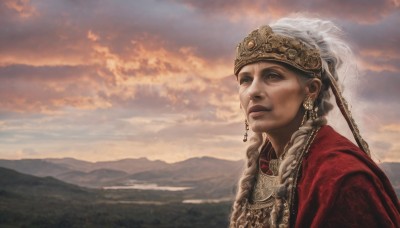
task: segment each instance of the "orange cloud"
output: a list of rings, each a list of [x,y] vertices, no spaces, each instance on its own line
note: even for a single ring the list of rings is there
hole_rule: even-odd
[[[176,105],[185,107],[189,109],[194,108],[198,109],[206,106],[215,107],[216,117],[226,119],[232,115],[232,110],[237,110],[238,106],[235,95],[237,91],[230,88],[221,86],[220,82],[232,73],[231,61],[227,61],[223,59],[211,61],[196,55],[194,47],[182,47],[173,51],[164,48],[165,43],[157,38],[148,36],[130,43],[126,46],[126,50],[123,54],[114,52],[106,42],[97,42],[99,36],[89,31],[87,35],[93,38],[82,37],[92,42],[81,52],[86,52],[91,57],[82,65],[74,65],[64,59],[64,64],[60,66],[44,65],[37,66],[33,65],[8,65],[3,73],[0,69],[0,75],[8,76],[0,80],[17,86],[17,90],[5,90],[0,93],[0,97],[8,97],[1,102],[3,110],[29,113],[34,112],[51,114],[66,107],[72,107],[78,109],[101,109],[108,108],[128,102],[132,104],[138,99],[153,99],[152,96],[157,96],[169,103],[172,107]],[[27,82],[31,82],[29,90],[20,90]],[[44,63],[40,56],[36,56],[36,63]],[[229,80],[231,84],[236,84],[233,75]],[[62,55],[54,55],[54,59],[62,59]],[[34,78],[23,74],[31,74],[34,72]],[[145,94],[141,88],[149,88]],[[14,74],[19,77],[8,77]]]
[[[397,52],[396,54],[394,50],[379,50],[367,48],[360,51],[360,56],[362,57],[359,61],[359,66],[360,64],[362,70],[368,70],[376,72],[388,71],[391,72],[400,72],[400,65],[398,65],[400,58],[399,54]]]
[[[30,0],[3,0],[3,2],[9,9],[13,10],[18,13],[21,17],[26,18],[30,17],[36,14],[37,13],[36,9],[32,6],[30,4]]]
[[[96,41],[99,40],[99,36],[97,35],[93,32],[91,31],[93,30],[89,30],[87,36],[88,39],[92,41]]]
[[[399,124],[388,124],[390,125],[385,125],[381,127],[379,131],[374,133],[370,132],[370,138],[372,142],[373,154],[379,161],[384,162],[394,162],[400,160],[400,144],[398,138],[400,132],[400,128]]]
[[[34,1],[7,1],[0,17],[0,23],[4,37],[0,42],[0,106],[2,138],[1,158],[18,154],[19,158],[34,157],[61,157],[68,156],[94,161],[143,156],[170,161],[176,161],[195,156],[207,155],[232,159],[243,158],[245,144],[241,143],[243,128],[243,115],[239,107],[236,82],[232,72],[234,46],[248,31],[275,18],[301,11],[309,15],[321,15],[336,18],[339,24],[348,26],[348,31],[354,35],[349,40],[360,45],[360,54],[367,70],[364,82],[358,83],[362,91],[345,87],[360,98],[353,113],[358,115],[367,127],[367,135],[371,140],[372,148],[387,159],[400,160],[394,152],[398,145],[392,142],[398,122],[397,94],[398,50],[395,41],[398,36],[395,27],[397,19],[390,1],[366,3],[353,8],[354,1],[347,2],[345,7],[337,1],[252,1],[178,1],[159,1],[156,7],[153,1],[140,1],[98,4],[91,1],[54,1],[38,4]],[[152,14],[154,7],[165,10],[168,14]],[[361,111],[361,102],[368,111]],[[383,139],[387,135],[391,140]]]
[[[268,20],[274,19],[292,14],[301,12],[311,16],[345,18],[363,23],[375,23],[392,12],[395,12],[399,5],[398,0],[388,0],[376,2],[375,1],[365,2],[365,4],[360,5],[359,1],[351,1],[345,2],[338,0],[329,1],[307,0],[294,1],[282,0],[278,1],[274,0],[266,1],[259,0],[250,2],[238,0],[228,2],[221,0],[208,1],[184,0],[176,0],[176,1],[198,10],[202,11],[206,14],[217,14],[221,13],[235,21],[241,18],[247,18],[251,16],[251,20],[260,22],[260,17],[263,24]]]

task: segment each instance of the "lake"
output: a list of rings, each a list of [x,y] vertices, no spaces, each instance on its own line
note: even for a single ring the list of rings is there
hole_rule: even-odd
[[[182,191],[190,189],[192,189],[192,187],[187,187],[167,186],[159,186],[158,184],[152,183],[147,183],[132,181],[131,180],[128,184],[119,186],[109,186],[103,187],[103,189],[108,190],[108,189],[112,190],[116,190],[120,189],[124,190],[128,189],[145,190],[149,190],[168,191]]]

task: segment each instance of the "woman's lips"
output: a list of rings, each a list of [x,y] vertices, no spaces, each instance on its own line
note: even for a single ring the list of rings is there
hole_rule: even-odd
[[[251,106],[248,111],[248,115],[252,117],[257,117],[263,115],[267,112],[271,111],[271,109],[261,105],[253,105],[255,106]]]

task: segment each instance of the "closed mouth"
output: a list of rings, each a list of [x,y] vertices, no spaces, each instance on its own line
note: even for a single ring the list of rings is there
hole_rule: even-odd
[[[248,115],[249,114],[253,112],[258,112],[267,111],[271,111],[271,109],[261,105],[256,105],[252,106],[248,111]]]

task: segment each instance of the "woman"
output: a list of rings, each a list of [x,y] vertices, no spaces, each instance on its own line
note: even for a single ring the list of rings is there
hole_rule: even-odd
[[[230,221],[231,227],[400,227],[399,204],[397,197],[386,176],[370,158],[368,146],[361,136],[338,86],[339,74],[351,59],[351,52],[347,44],[338,37],[339,29],[330,22],[316,19],[294,18],[285,18],[269,26],[264,26],[251,32],[238,46],[234,72],[239,83],[239,91],[241,106],[246,116],[246,132],[244,141],[247,141],[247,130],[251,129],[254,133],[251,144],[247,150],[247,165],[240,182]],[[334,107],[329,101],[331,91],[357,142],[358,147],[339,134],[327,124],[325,116]]]

